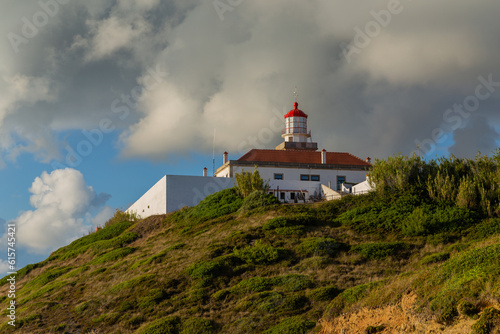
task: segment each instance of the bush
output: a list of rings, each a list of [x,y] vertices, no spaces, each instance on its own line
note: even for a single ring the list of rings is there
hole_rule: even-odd
[[[211,261],[202,261],[192,264],[187,270],[188,274],[194,279],[198,279],[208,281],[220,276],[232,276],[233,272],[233,267],[241,263],[240,259],[233,255],[225,255],[214,259]]]
[[[431,264],[448,260],[450,258],[450,254],[446,252],[440,252],[442,253],[437,253],[429,255],[424,257],[420,260],[420,264],[424,265]]]
[[[266,334],[306,334],[310,330],[316,326],[315,322],[307,319],[302,316],[293,316],[295,317],[288,318],[282,321],[277,325],[269,329],[264,332]]]
[[[333,239],[329,238],[308,238],[303,240],[301,244],[297,247],[297,251],[301,254],[305,256],[329,256],[333,257],[339,254],[342,249],[347,247],[345,244],[337,242]]]
[[[487,334],[492,333],[492,330],[500,326],[500,311],[492,307],[487,307],[482,313],[479,320],[472,326],[473,334]]]
[[[413,236],[435,234],[439,232],[447,232],[458,231],[472,225],[477,218],[476,214],[469,210],[450,206],[446,207],[438,207],[426,206],[424,207],[418,207],[403,221],[401,229],[403,234],[410,236]]]
[[[490,237],[494,235],[500,234],[500,218],[495,218],[493,219],[489,219],[483,220],[479,223],[473,227],[469,233],[469,237],[473,239],[484,239]]]
[[[326,311],[329,315],[334,316],[338,316],[346,310],[351,306],[366,296],[373,290],[382,284],[383,281],[374,282],[358,285],[354,287],[345,290],[336,296],[328,306]]]
[[[466,316],[471,317],[476,316],[479,311],[475,305],[469,301],[465,300],[463,300],[458,304],[457,309],[459,313]]]
[[[72,267],[63,267],[61,268],[51,268],[40,274],[35,278],[28,283],[27,282],[26,287],[37,287],[39,288],[53,281],[59,277],[73,269]]]
[[[141,309],[145,309],[156,305],[163,300],[168,296],[166,292],[163,290],[158,288],[154,288],[149,290],[145,296],[139,299],[139,301],[138,305]]]
[[[235,212],[241,207],[243,203],[243,199],[239,197],[237,193],[236,188],[232,188],[226,189],[210,195],[208,196],[190,211],[193,217],[199,220],[207,220],[217,218],[222,216],[228,214]]]
[[[260,176],[260,174],[258,171],[257,166],[255,166],[253,173],[243,171],[240,173],[235,173],[236,185],[236,189],[240,196],[244,198],[248,196],[252,193],[256,191],[260,191],[266,193],[269,189],[269,183],[264,181]]]
[[[121,210],[117,209],[113,217],[112,217],[105,223],[105,227],[108,227],[115,224],[125,222],[135,222],[139,220],[139,216],[135,213],[128,213]]]
[[[91,261],[91,264],[99,264],[107,262],[115,261],[128,255],[134,252],[136,248],[126,247],[125,248],[121,248],[115,249],[109,252],[102,255]]]
[[[62,254],[70,252],[76,252],[76,255],[81,247],[88,246],[83,250],[86,251],[90,245],[96,242],[103,240],[113,239],[121,234],[132,225],[130,221],[121,221],[123,222],[118,222],[108,225],[104,228],[100,229],[96,232],[83,237],[74,241],[70,244],[57,250],[54,254]]]
[[[178,334],[179,332],[178,326],[180,322],[178,317],[169,317],[165,318],[159,319],[148,324],[139,329],[135,334]]]
[[[280,201],[273,195],[263,191],[259,190],[255,190],[246,197],[245,197],[242,205],[240,211],[246,212],[252,210],[256,208],[265,208],[271,206],[280,204]]]
[[[260,292],[265,291],[271,290],[274,284],[274,280],[270,278],[262,277],[253,277],[242,281],[233,287],[231,288],[231,292],[242,293]]]
[[[342,291],[334,286],[328,286],[326,287],[322,287],[311,290],[307,293],[308,298],[309,298],[314,301],[327,301],[331,300],[336,297]]]
[[[304,290],[312,286],[313,282],[308,276],[304,275],[293,274],[289,274],[284,276],[278,277],[274,279],[276,285],[280,287],[283,290],[287,292],[292,292]]]
[[[212,320],[201,318],[189,318],[182,322],[182,328],[179,334],[210,334],[217,333],[214,322]]]
[[[351,247],[351,250],[361,255],[364,259],[373,260],[381,260],[386,258],[390,256],[399,256],[403,253],[409,249],[409,245],[402,242],[393,242],[391,243],[374,243],[364,244],[358,245]]]
[[[286,250],[282,248],[275,248],[269,244],[265,243],[260,240],[257,240],[254,245],[245,247],[245,248],[234,251],[234,254],[246,262],[252,264],[269,264],[280,261],[285,258],[286,254]]]
[[[264,230],[274,230],[278,228],[288,227],[292,227],[297,225],[295,221],[289,218],[283,217],[277,217],[271,219],[262,226],[263,231]]]

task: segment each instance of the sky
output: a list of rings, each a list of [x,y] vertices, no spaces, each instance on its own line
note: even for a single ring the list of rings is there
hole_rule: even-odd
[[[230,159],[236,159],[252,148],[273,148],[280,143],[284,114],[293,107],[295,86],[299,107],[309,115],[308,126],[321,150],[349,152],[359,157],[385,158],[391,155],[417,153],[427,158],[445,156],[474,157],[478,151],[489,155],[498,147],[500,138],[500,64],[497,59],[500,52],[500,2],[487,0],[398,1],[284,0],[85,0],[43,0],[6,2],[0,14],[0,222],[5,228],[0,234],[0,272],[7,272],[7,224],[16,224],[16,267],[43,260],[53,251],[101,226],[118,209],[125,209],[164,175],[201,175],[203,166],[212,169],[214,151],[216,168],[222,164],[222,152],[227,151]]]

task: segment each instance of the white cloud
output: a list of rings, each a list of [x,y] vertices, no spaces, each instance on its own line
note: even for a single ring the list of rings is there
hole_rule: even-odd
[[[92,187],[86,184],[82,174],[76,170],[67,168],[53,171],[49,174],[45,172],[34,180],[32,186],[29,190],[31,194],[30,201],[35,210],[23,212],[16,219],[18,244],[34,252],[42,253],[56,249],[86,234],[94,228],[96,219],[105,217],[110,210],[106,208],[102,213],[104,204],[110,196],[103,194],[97,194]],[[97,211],[101,211],[96,214],[91,213]]]
[[[7,273],[8,272],[12,270],[9,270],[9,262],[8,264],[7,260],[0,259],[0,277],[4,277]]]

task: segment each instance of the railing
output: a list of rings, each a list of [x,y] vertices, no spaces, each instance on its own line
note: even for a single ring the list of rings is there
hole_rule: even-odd
[[[302,128],[296,127],[292,127],[294,128],[286,128],[281,131],[281,134],[306,134],[307,136],[311,136],[311,131],[308,132]]]

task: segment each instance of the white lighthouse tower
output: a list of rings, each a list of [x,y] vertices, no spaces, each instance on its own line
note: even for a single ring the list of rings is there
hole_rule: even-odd
[[[282,137],[284,138],[284,142],[277,146],[276,149],[281,150],[317,150],[317,143],[307,140],[311,138],[311,132],[307,130],[307,121],[308,115],[298,108],[298,103],[296,100],[294,104],[294,109],[291,110],[284,116],[285,120],[285,128],[282,132]]]

